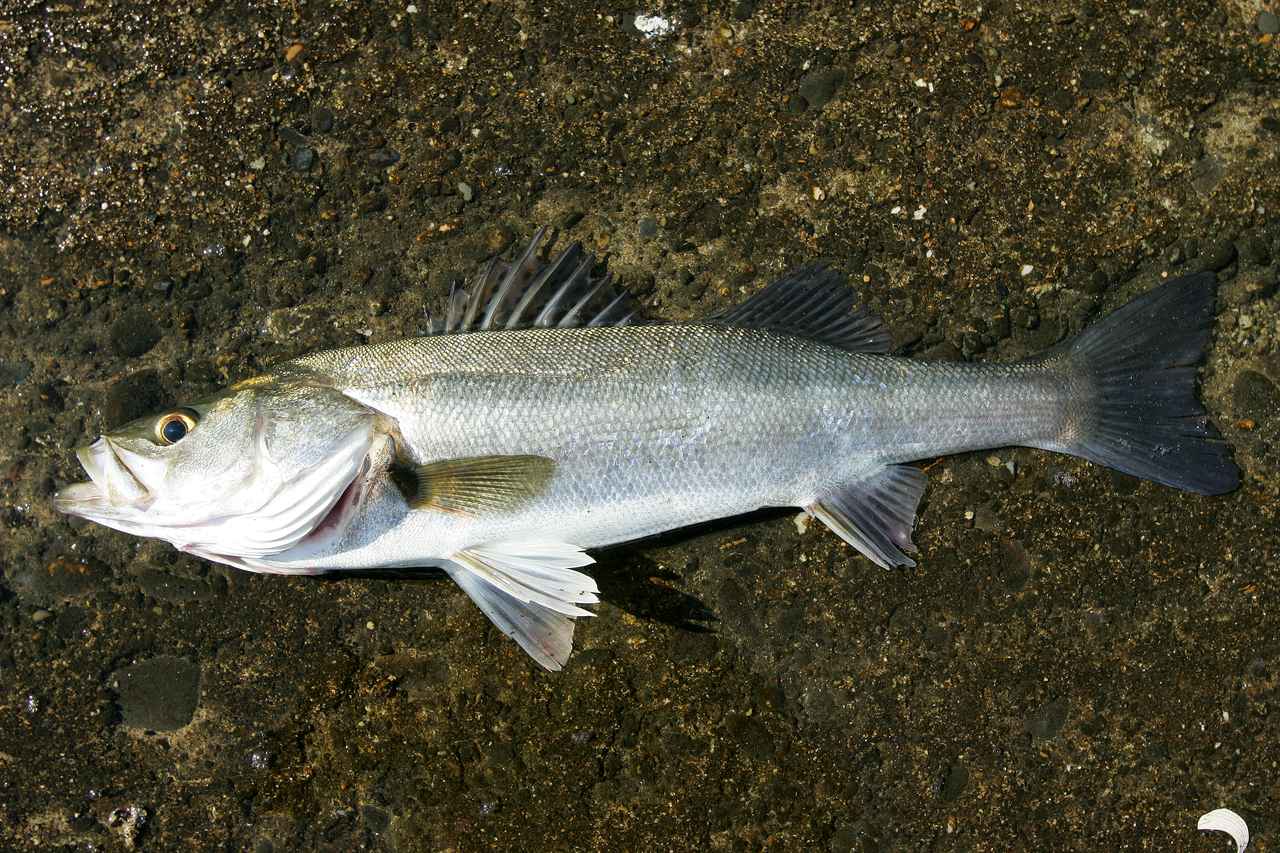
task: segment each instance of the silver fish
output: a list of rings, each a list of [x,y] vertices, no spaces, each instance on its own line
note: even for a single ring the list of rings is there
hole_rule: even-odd
[[[1209,495],[1234,490],[1240,474],[1195,394],[1196,366],[1209,342],[1217,283],[1211,273],[1178,278],[1139,297],[1072,339],[1035,358],[1008,364],[921,363],[889,356],[890,336],[836,272],[816,266],[792,272],[737,307],[692,323],[642,323],[577,244],[544,263],[541,231],[513,263],[490,262],[470,294],[456,291],[436,335],[313,353],[205,399],[131,424],[77,451],[91,482],[70,486],[56,497],[57,508],[131,534],[167,540],[181,550],[250,571],[298,574],[386,567],[441,566],[497,626],[547,669],[560,669],[570,656],[574,623],[599,596],[586,551],[768,506],[801,506],[880,567],[913,565],[911,533],[926,477],[911,461],[969,450],[1019,445],[1071,454],[1176,488]]]

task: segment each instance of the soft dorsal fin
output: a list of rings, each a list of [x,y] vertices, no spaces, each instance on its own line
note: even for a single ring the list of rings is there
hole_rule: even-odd
[[[790,272],[738,306],[714,314],[706,321],[721,325],[761,328],[815,340],[850,352],[885,353],[891,349],[892,339],[881,320],[857,302],[856,295],[842,274],[820,265],[810,265]]]
[[[451,290],[445,316],[432,320],[428,333],[434,334],[537,327],[618,326],[638,323],[639,319],[628,293],[614,287],[612,273],[594,274],[595,258],[576,241],[547,262],[540,258],[539,251],[549,229],[544,226],[537,231],[528,244],[513,261],[507,262],[495,257],[489,261],[465,288],[456,287]]]
[[[919,469],[909,465],[890,465],[821,497],[805,508],[847,542],[881,567],[914,566],[915,562],[907,554],[917,550],[910,539],[917,508],[924,491],[927,478]]]

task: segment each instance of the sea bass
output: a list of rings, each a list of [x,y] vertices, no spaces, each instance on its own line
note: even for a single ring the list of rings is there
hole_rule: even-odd
[[[134,535],[164,539],[183,551],[249,571],[294,574],[395,567],[442,567],[499,628],[547,669],[561,669],[571,653],[574,624],[598,598],[587,551],[769,506],[801,507],[882,568],[913,565],[911,533],[927,477],[912,461],[971,450],[1020,445],[1070,454],[1179,489],[1211,495],[1235,489],[1240,475],[1195,393],[1196,372],[1210,338],[1216,289],[1213,274],[1190,275],[1163,284],[1040,356],[1009,364],[923,363],[889,355],[891,337],[837,272],[816,265],[795,271],[733,308],[689,323],[643,322],[577,243],[548,261],[541,258],[542,230],[513,262],[491,261],[468,291],[453,292],[444,320],[426,337],[316,352],[211,396],[132,423],[77,451],[90,482],[69,486],[55,497],[58,509]]]

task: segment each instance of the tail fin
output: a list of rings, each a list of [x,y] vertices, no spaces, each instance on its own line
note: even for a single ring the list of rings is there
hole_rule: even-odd
[[[1220,436],[1196,396],[1196,373],[1211,336],[1217,283],[1211,272],[1177,278],[1139,297],[1092,326],[1060,349],[1090,389],[1074,442],[1063,450],[1129,474],[1199,494],[1222,494],[1239,486],[1240,474]]]

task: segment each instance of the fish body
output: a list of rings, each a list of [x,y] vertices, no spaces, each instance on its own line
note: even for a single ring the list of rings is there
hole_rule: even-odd
[[[516,262],[488,266],[470,295],[455,293],[439,335],[313,353],[202,402],[132,424],[79,451],[92,482],[70,487],[57,497],[59,508],[135,534],[163,538],[191,553],[253,571],[300,573],[391,567],[442,566],[497,625],[547,668],[560,669],[571,651],[573,623],[597,597],[586,551],[772,505],[803,507],[880,566],[913,565],[911,531],[926,477],[909,462],[967,450],[1022,445],[1069,453],[1182,489],[1210,494],[1234,489],[1239,474],[1195,396],[1195,368],[1209,340],[1215,284],[1212,276],[1190,276],[1155,289],[1049,353],[1013,364],[923,363],[889,356],[889,336],[836,273],[812,266],[791,274],[736,308],[694,323],[637,323],[576,246],[543,264],[536,239]]]
[[[555,473],[537,497],[507,513],[449,514],[415,512],[396,487],[383,488],[366,510],[342,535],[324,544],[258,561],[262,568],[319,570],[422,565],[423,559],[443,559],[476,543],[536,539],[553,529],[558,539],[593,549],[768,506],[808,506],[839,487],[895,464],[975,448],[1023,444],[1054,447],[1071,403],[1071,389],[1048,364],[982,365],[927,363],[845,350],[770,330],[699,324],[519,330],[422,338],[320,353],[294,363],[397,423],[406,455],[415,463],[504,455],[534,455],[555,461]]]

